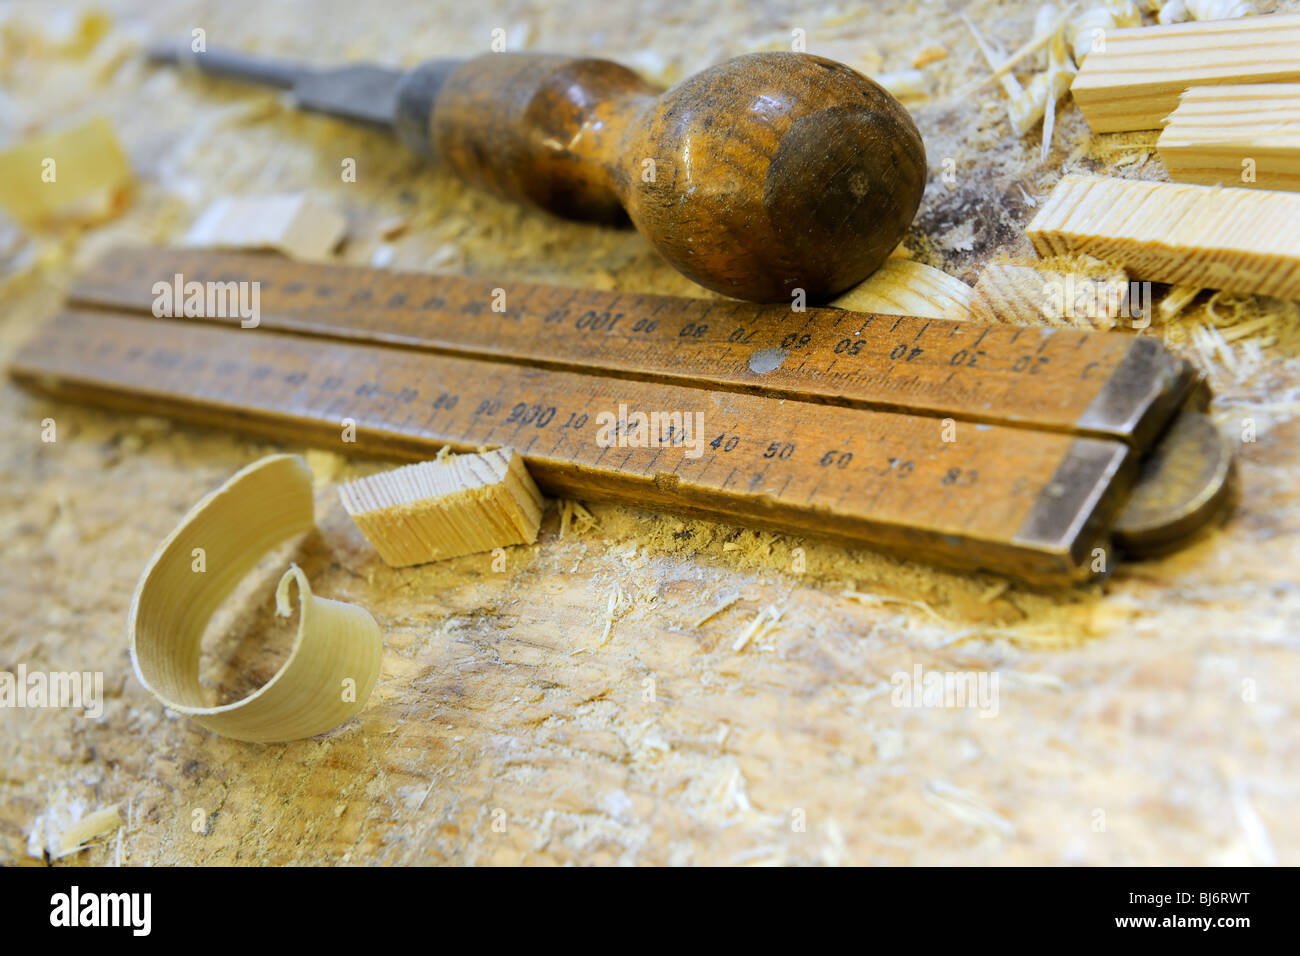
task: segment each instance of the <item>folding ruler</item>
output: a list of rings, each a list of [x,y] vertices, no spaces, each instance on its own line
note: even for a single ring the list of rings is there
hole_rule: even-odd
[[[1138,555],[1175,547],[1223,511],[1229,496],[1232,457],[1199,408],[1207,396],[1196,373],[1153,339],[1115,332],[980,325],[952,321],[601,291],[294,262],[258,255],[143,249],[115,251],[73,282],[66,309],[41,328],[10,366],[18,382],[52,395],[258,432],[299,443],[402,458],[428,458],[442,447],[510,446],[521,452],[540,487],[554,495],[627,504],[869,546],[909,558],[1051,584],[1084,580],[1113,568],[1111,545]],[[255,328],[241,327],[240,316],[156,317],[155,302],[178,278],[218,292],[256,281],[261,315]],[[637,413],[675,423],[648,442]]]

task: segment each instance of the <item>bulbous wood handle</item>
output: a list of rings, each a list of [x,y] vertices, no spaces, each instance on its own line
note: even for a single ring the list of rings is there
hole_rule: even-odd
[[[804,53],[758,53],[737,58],[693,76],[664,94],[629,70],[610,61],[537,54],[488,54],[460,64],[439,82],[428,127],[434,153],[462,178],[505,197],[524,201],[565,217],[614,223],[625,214],[670,263],[698,283],[725,294],[756,301],[789,301],[801,288],[810,302],[822,301],[856,284],[877,268],[902,238],[919,205],[926,178],[925,148],[907,111],[881,87],[844,65]]]

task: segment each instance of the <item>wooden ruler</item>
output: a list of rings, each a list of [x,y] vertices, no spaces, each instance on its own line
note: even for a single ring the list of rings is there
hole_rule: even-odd
[[[15,378],[48,393],[246,429],[337,448],[419,459],[442,447],[512,446],[523,453],[539,485],[554,495],[616,501],[881,547],[913,558],[1053,583],[1086,577],[1130,486],[1138,462],[1195,383],[1191,370],[1151,340],[1115,334],[1001,327],[814,309],[794,314],[787,308],[300,264],[259,256],[141,250],[116,252],[73,283],[69,308],[44,327],[10,367]],[[154,318],[155,282],[172,283],[177,274],[187,283],[259,282],[260,321],[256,328],[239,328],[239,318]],[[677,428],[643,448],[637,413],[661,415]]]

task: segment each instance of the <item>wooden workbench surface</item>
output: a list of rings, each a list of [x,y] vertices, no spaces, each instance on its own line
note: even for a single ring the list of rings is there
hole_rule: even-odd
[[[1167,560],[1122,566],[1103,587],[1050,595],[814,542],[595,505],[562,530],[553,505],[536,546],[511,548],[503,570],[487,554],[402,570],[386,568],[341,509],[333,484],[383,466],[316,449],[318,532],[265,566],[209,631],[202,673],[228,699],[250,691],[276,671],[293,633],[271,615],[271,588],[289,557],[304,567],[316,593],[368,607],[385,633],[383,676],[360,717],[324,737],[274,746],[227,741],[162,708],[132,675],[123,626],[132,589],[153,549],[200,496],[264,453],[306,449],[34,398],[5,382],[0,418],[0,670],[102,670],[107,701],[98,721],[67,710],[0,710],[0,862],[39,863],[40,835],[100,806],[120,803],[127,826],[68,861],[96,864],[309,863],[1300,863],[1300,327],[1296,304],[1200,300],[1153,330],[1209,373],[1224,434],[1257,436],[1240,447],[1240,505],[1227,526]],[[324,2],[278,10],[276,3],[115,0],[109,33],[85,56],[41,50],[29,31],[57,4],[19,4],[0,24],[1,134],[12,140],[75,116],[106,113],[129,150],[140,184],[122,216],[88,231],[5,236],[0,262],[0,361],[52,313],[71,271],[119,242],[173,242],[213,196],[307,190],[345,210],[351,226],[338,260],[369,263],[383,244],[377,224],[399,215],[411,224],[380,253],[400,268],[705,296],[662,262],[635,233],[567,224],[487,199],[426,168],[383,137],[284,109],[274,95],[146,67],[128,56],[132,37],[183,37],[202,27],[211,43],[329,62],[356,57],[398,64],[485,48],[498,26],[512,46],[611,56],[666,81],[806,30],[810,49],[862,50],[861,70],[903,70],[921,46],[944,46],[933,96],[911,105],[930,152],[931,182],[907,248],[970,283],[1000,253],[1028,254],[1021,229],[1066,168],[1161,180],[1153,133],[1090,138],[1067,98],[1050,161],[1038,163],[1038,131],[1015,138],[996,84],[958,102],[944,96],[984,70],[964,25],[944,4],[904,4],[887,16],[871,4],[658,4],[645,14],[584,0],[545,3]],[[897,706],[892,677],[916,668],[998,675],[997,711]],[[1032,34],[1035,3],[981,2],[960,6],[1008,51]],[[736,638],[769,605],[780,620],[737,651]],[[57,442],[41,442],[45,418],[57,421]],[[345,158],[356,159],[357,182],[340,179]]]

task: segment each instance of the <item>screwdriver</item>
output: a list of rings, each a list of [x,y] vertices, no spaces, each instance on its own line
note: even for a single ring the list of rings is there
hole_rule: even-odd
[[[822,302],[868,277],[897,246],[916,214],[927,178],[925,151],[918,129],[904,107],[879,85],[841,63],[804,53],[771,52],[743,55],[695,74],[666,92],[610,60],[552,54],[491,53],[468,59],[433,59],[406,71],[364,64],[320,68],[224,50],[194,52],[186,46],[155,48],[149,59],[288,90],[298,107],[393,132],[402,143],[475,186],[566,218],[609,224],[630,221],[669,263],[701,286],[750,301]]]

